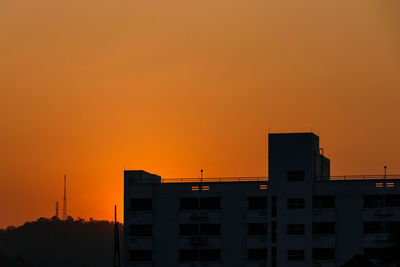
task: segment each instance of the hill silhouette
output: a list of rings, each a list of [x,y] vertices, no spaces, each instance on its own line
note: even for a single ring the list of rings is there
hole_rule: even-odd
[[[114,223],[107,221],[96,221],[94,220],[86,221],[82,219],[74,220],[71,216],[66,220],[60,220],[54,216],[52,219],[41,218],[33,222],[28,222],[19,227],[9,227],[4,230],[0,230],[0,266],[5,267],[23,266],[30,267],[103,267],[108,267],[112,265],[113,253],[114,231]],[[120,235],[122,232],[122,225],[120,225]]]

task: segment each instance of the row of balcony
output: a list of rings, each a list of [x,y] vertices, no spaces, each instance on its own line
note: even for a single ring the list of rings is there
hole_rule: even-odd
[[[183,248],[198,247],[217,248],[221,248],[222,242],[222,236],[187,236],[185,237],[178,237],[178,247]],[[363,234],[363,247],[387,246],[387,244],[391,242],[391,235],[386,233],[378,234]],[[313,247],[319,247],[323,248],[336,247],[336,235],[313,235]],[[151,248],[153,244],[153,237],[139,237],[129,236],[129,247],[133,249],[134,248]],[[246,239],[246,244],[248,248],[265,248],[267,245],[267,236],[248,236]]]
[[[200,261],[196,262],[190,261],[192,262],[180,262],[176,265],[179,267],[219,267],[226,266],[220,261]],[[248,260],[246,267],[267,267],[267,265],[265,261],[257,260]],[[154,266],[154,263],[150,262],[146,261],[148,262],[129,262],[128,265],[130,267],[150,267]],[[325,264],[322,266],[318,266],[321,267],[325,267]],[[332,267],[330,266],[326,266],[326,267]]]
[[[182,248],[197,247],[217,248],[221,248],[222,244],[222,237],[208,236],[189,236],[185,237],[178,237],[178,247]],[[151,248],[153,244],[153,237],[143,237],[129,236],[129,248]],[[246,238],[246,244],[248,248],[266,248],[267,244],[267,236],[252,236]]]

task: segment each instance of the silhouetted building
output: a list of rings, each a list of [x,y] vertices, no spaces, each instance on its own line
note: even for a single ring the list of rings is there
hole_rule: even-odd
[[[319,137],[312,133],[294,133],[292,134],[269,134],[269,180],[265,177],[239,178],[171,179],[165,180],[158,176],[142,171],[125,171],[124,250],[124,266],[250,266],[259,267],[263,266],[280,267],[300,266],[327,267],[340,266],[356,254],[367,254],[373,261],[382,249],[388,246],[390,233],[400,225],[400,182],[388,176],[352,176],[330,177],[330,161],[323,154],[319,146]]]

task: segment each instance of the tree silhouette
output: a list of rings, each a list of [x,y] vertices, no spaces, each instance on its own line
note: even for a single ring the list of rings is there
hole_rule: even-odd
[[[33,222],[28,222],[19,227],[8,227],[6,230],[0,231],[0,250],[2,253],[4,261],[12,259],[17,262],[19,260],[13,255],[20,255],[24,260],[33,265],[22,265],[24,266],[43,267],[41,266],[52,267],[107,267],[112,264],[113,254],[114,226],[112,222],[93,220],[89,222],[82,219],[74,220],[71,216],[65,220],[61,220],[56,217],[50,219],[41,218]],[[5,263],[0,263],[0,267],[7,266]],[[8,265],[11,266],[23,266],[21,265]]]

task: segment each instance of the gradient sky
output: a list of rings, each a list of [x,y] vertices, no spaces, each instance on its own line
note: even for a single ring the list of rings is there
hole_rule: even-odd
[[[64,172],[69,176],[68,207],[72,217],[112,219],[114,202],[122,208],[123,186],[123,169],[142,169],[167,177],[198,177],[200,168],[205,170],[205,176],[266,176],[266,136],[268,132],[316,131],[321,137],[321,144],[331,159],[333,174],[381,174],[386,163],[390,174],[400,174],[400,4],[399,0],[291,0],[283,1],[261,0],[84,0],[74,1],[52,0],[0,0],[0,228],[45,216],[54,216],[56,200],[62,201]]]

